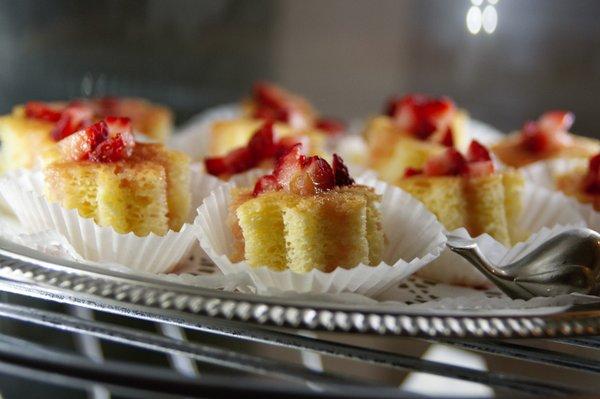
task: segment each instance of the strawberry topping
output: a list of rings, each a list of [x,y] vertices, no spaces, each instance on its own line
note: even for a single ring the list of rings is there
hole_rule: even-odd
[[[323,159],[317,156],[306,157],[302,152],[302,144],[296,144],[284,155],[279,159],[272,174],[261,177],[257,182],[254,188],[253,195],[256,196],[266,192],[283,190],[301,195],[311,195],[330,190],[336,187],[346,186],[354,183],[353,179],[349,176],[347,168],[339,156],[334,155],[333,166]]]
[[[135,143],[129,118],[107,118],[107,119],[91,125],[72,134],[64,138],[58,142],[58,146],[65,159],[76,161],[88,160],[94,162],[116,162],[131,156]]]
[[[94,116],[94,111],[90,106],[82,102],[74,101],[63,111],[59,120],[58,120],[51,133],[52,138],[56,141],[58,141],[91,124]]]
[[[50,122],[57,122],[61,118],[61,114],[63,110],[63,107],[44,103],[37,101],[29,101],[25,106],[25,115],[29,118],[38,119]]]
[[[574,114],[567,111],[549,111],[544,114],[536,121],[529,121],[525,123],[521,131],[521,141],[522,145],[527,151],[538,154],[552,152],[570,144],[572,142],[572,138],[568,132],[574,122]]]
[[[302,128],[308,125],[307,117],[301,104],[302,100],[275,85],[265,82],[259,82],[254,85],[252,96],[255,106],[254,117],[260,119],[271,121],[278,121],[286,123],[296,128]]]
[[[217,176],[237,174],[253,168],[257,166],[263,161],[269,159],[279,159],[290,148],[304,140],[304,137],[288,136],[276,141],[273,126],[273,121],[268,121],[260,128],[255,132],[245,147],[238,148],[223,156],[208,158],[204,160],[207,173]]]
[[[445,97],[439,98],[434,98],[421,94],[413,94],[400,98],[394,98],[389,101],[385,113],[394,119],[395,123],[402,129],[410,133],[420,140],[427,140],[437,131],[446,131],[449,127],[456,110],[454,103],[449,99]],[[441,142],[449,143],[449,139],[444,135]]]
[[[583,188],[586,193],[590,195],[600,195],[600,153],[590,159],[589,164],[587,175],[585,176],[583,184]]]
[[[404,177],[407,178],[418,175],[433,176],[457,176],[480,177],[492,174],[495,170],[489,151],[477,141],[473,140],[468,149],[466,157],[453,148],[448,148],[442,153],[429,159],[422,170],[413,168],[407,168],[404,173]]]
[[[317,120],[314,127],[330,135],[334,136],[342,133],[345,131],[345,127],[344,123],[338,120],[330,118],[324,118]]]
[[[354,180],[350,176],[347,166],[344,163],[341,157],[334,153],[333,158],[332,167],[335,180],[335,186],[348,186],[354,184]]]

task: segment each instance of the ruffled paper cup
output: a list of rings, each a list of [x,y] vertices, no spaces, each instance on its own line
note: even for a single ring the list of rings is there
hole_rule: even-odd
[[[360,264],[351,269],[337,268],[329,274],[316,269],[306,273],[297,273],[290,270],[277,271],[267,267],[253,267],[244,261],[235,263],[229,259],[233,244],[233,237],[227,224],[228,208],[231,200],[230,187],[219,187],[206,198],[198,211],[197,223],[200,244],[206,253],[225,275],[244,272],[249,274],[258,292],[267,293],[272,289],[305,293],[329,293],[352,292],[372,296],[377,294],[412,274],[436,258],[445,247],[446,240],[442,227],[434,216],[418,201],[400,189],[368,177],[357,179],[357,183],[373,187],[378,194],[382,195],[381,206],[383,228],[387,241],[382,262],[375,266]]]
[[[55,231],[66,238],[73,248],[84,259],[92,262],[113,263],[124,265],[132,269],[154,273],[162,273],[171,271],[186,254],[195,242],[196,226],[192,223],[187,223],[177,232],[172,230],[163,236],[152,234],[140,237],[132,233],[124,234],[117,233],[112,227],[104,227],[95,223],[93,219],[80,216],[77,210],[64,208],[56,203],[49,202],[44,196],[44,179],[41,171],[36,172],[20,170],[7,175],[0,180],[0,192],[26,231],[31,234],[50,230]],[[217,179],[191,168],[192,207],[195,211],[202,201],[210,192],[225,183]],[[190,214],[189,222],[193,221],[195,212]]]
[[[507,253],[530,243],[538,237],[538,233],[550,229],[557,229],[561,231],[565,229],[577,227],[584,227],[586,224],[584,219],[573,203],[571,199],[560,193],[526,182],[522,193],[523,210],[516,226],[518,231],[523,232],[529,237],[521,243],[508,248],[487,234],[472,238],[464,227],[453,231],[449,233],[468,239],[475,239],[483,253],[491,259],[497,259],[498,254]],[[462,257],[446,249],[434,262],[419,270],[418,275],[423,278],[444,283],[484,288],[492,286],[489,280],[474,267]]]

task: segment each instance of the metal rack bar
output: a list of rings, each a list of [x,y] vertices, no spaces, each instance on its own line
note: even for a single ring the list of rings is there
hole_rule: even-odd
[[[124,327],[98,322],[92,322],[82,319],[56,313],[15,305],[2,303],[0,307],[0,316],[73,332],[88,334],[95,337],[167,354],[184,355],[196,360],[238,370],[301,383],[308,381],[319,385],[323,390],[331,383],[363,386],[373,384],[368,381],[347,378],[328,373],[310,370],[302,367],[255,356],[243,354],[206,345],[177,340]]]
[[[508,357],[531,362],[566,368],[593,373],[600,373],[600,362],[597,361],[555,351],[526,346],[507,342],[483,340],[475,341],[465,341],[447,340],[442,342],[449,345],[478,352],[490,354],[504,357]]]

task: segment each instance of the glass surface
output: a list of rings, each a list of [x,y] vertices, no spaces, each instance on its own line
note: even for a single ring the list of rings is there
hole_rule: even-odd
[[[575,132],[600,137],[600,122],[596,114],[600,80],[600,2],[592,0],[459,0],[349,1],[345,0],[273,1],[159,1],[4,1],[0,2],[0,111],[7,112],[13,104],[34,98],[47,99],[92,94],[140,95],[169,104],[176,109],[180,121],[208,106],[240,98],[257,78],[272,79],[307,96],[327,114],[349,118],[379,112],[387,96],[415,91],[449,95],[474,116],[507,131],[550,108],[572,109],[577,115]]]

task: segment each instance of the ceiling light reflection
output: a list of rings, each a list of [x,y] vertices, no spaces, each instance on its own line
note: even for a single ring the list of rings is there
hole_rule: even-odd
[[[482,22],[483,28],[487,34],[492,34],[496,30],[498,19],[497,12],[494,6],[488,4],[485,8],[482,15]]]
[[[466,22],[467,28],[470,33],[474,35],[478,34],[482,27],[482,13],[479,7],[473,6],[468,10],[466,17]]]

